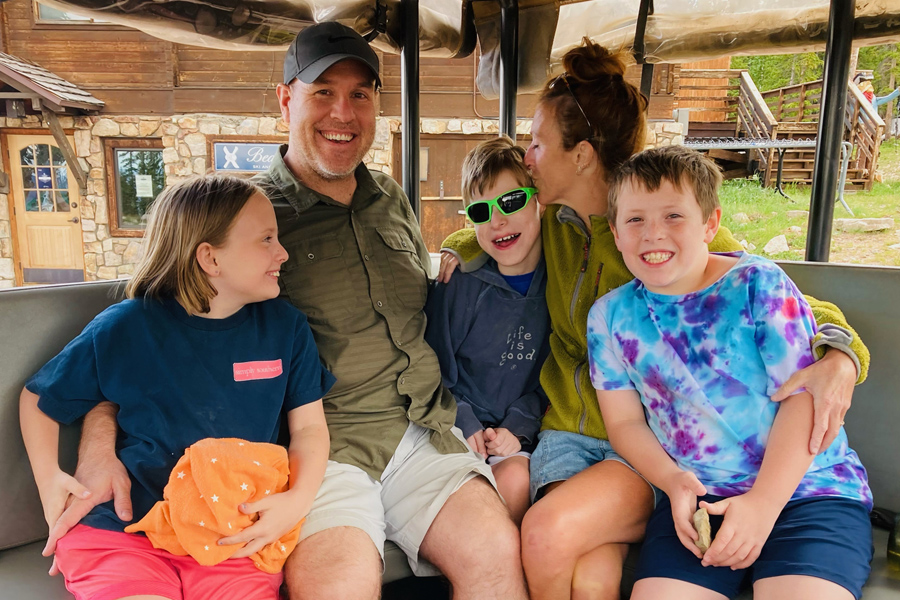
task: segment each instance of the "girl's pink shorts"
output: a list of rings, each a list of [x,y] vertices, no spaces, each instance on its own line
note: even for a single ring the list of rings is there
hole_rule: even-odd
[[[214,566],[200,566],[191,556],[177,556],[153,547],[147,538],[141,535],[110,531],[77,525],[57,543],[56,562],[65,579],[67,589],[79,600],[113,600],[134,595],[155,595],[174,600],[278,600],[283,573],[271,574],[259,570],[249,558],[231,559]]]

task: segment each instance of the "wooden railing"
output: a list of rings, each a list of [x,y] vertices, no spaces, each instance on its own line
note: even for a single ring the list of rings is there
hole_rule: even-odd
[[[855,84],[851,83],[849,87],[844,117],[845,139],[853,144],[854,149],[849,170],[853,169],[857,170],[857,176],[865,180],[865,189],[869,190],[874,182],[878,154],[885,128],[885,124],[874,107],[863,95]]]
[[[822,88],[822,81],[818,80],[784,87],[765,92],[761,94],[770,108],[777,122],[817,122],[818,120]]]
[[[746,70],[696,70],[682,69],[680,73],[682,83],[679,89],[678,107],[691,109],[692,121],[705,121],[703,127],[710,131],[714,128],[719,132],[713,135],[732,137],[771,138],[778,123]],[[761,169],[766,169],[771,162],[771,152],[756,150]],[[713,126],[717,122],[722,125]]]

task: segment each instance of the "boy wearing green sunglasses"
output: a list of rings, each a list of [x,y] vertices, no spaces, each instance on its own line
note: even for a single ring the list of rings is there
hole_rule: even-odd
[[[457,273],[448,284],[434,283],[425,310],[428,319],[425,337],[438,355],[444,384],[453,394],[458,404],[457,423],[473,451],[484,456],[491,466],[500,492],[514,520],[519,524],[529,505],[529,455],[536,441],[545,402],[539,382],[539,371],[549,351],[549,316],[545,300],[546,274],[541,250],[540,211],[533,182],[524,163],[524,150],[504,136],[481,143],[468,154],[463,165],[463,195],[467,218],[474,224],[477,241],[490,258],[484,266],[468,273]]]

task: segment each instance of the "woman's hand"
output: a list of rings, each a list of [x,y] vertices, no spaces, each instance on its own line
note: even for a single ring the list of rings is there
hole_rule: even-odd
[[[454,271],[459,264],[459,262],[455,255],[447,251],[441,251],[441,256],[439,272],[436,280],[445,284],[449,282]]]
[[[515,435],[505,428],[488,428],[484,430],[485,447],[489,455],[504,457],[513,455],[521,450],[521,443]]]
[[[277,541],[299,523],[304,516],[297,513],[298,500],[296,495],[290,491],[269,496],[253,503],[244,503],[239,506],[240,512],[247,515],[259,514],[259,519],[253,524],[235,535],[223,538],[218,541],[219,546],[227,545],[246,544],[240,549],[230,558],[241,558],[248,557],[256,553],[266,546]]]
[[[755,562],[769,536],[782,508],[764,498],[756,498],[751,491],[745,494],[725,499],[712,504],[701,502],[700,506],[706,508],[710,515],[724,515],[724,520],[709,549],[703,556],[702,566],[730,567],[734,570],[747,568]]]
[[[693,525],[693,515],[697,508],[697,498],[706,494],[706,489],[696,476],[691,472],[679,470],[665,481],[663,488],[667,495],[671,504],[673,520],[677,536],[683,545],[699,559],[703,556],[696,544],[699,537]]]
[[[814,455],[827,449],[835,439],[844,423],[844,416],[850,407],[853,391],[858,375],[853,360],[841,351],[836,349],[829,349],[822,359],[795,373],[785,382],[771,399],[776,402],[782,401],[802,386],[812,395],[814,403],[814,423],[809,444],[809,452]]]

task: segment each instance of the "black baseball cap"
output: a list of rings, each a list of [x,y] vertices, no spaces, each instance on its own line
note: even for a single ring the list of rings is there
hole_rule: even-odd
[[[376,87],[381,87],[379,75],[379,64],[377,56],[365,40],[353,29],[337,22],[325,22],[304,28],[297,36],[291,45],[284,62],[284,83],[288,84],[296,78],[307,84],[313,83],[320,75],[337,62],[348,58],[360,61],[371,69],[375,79]]]

